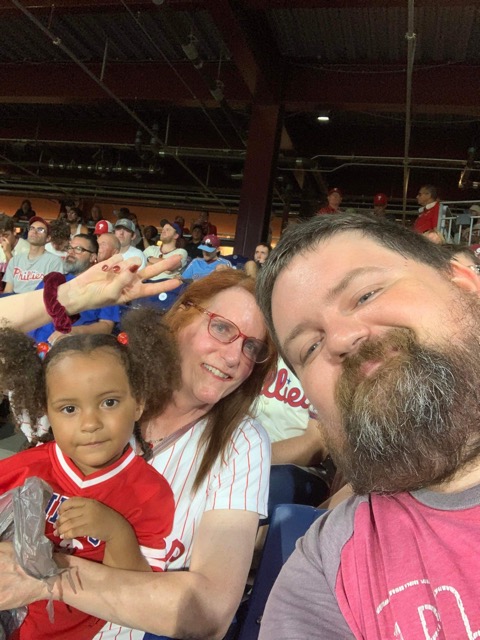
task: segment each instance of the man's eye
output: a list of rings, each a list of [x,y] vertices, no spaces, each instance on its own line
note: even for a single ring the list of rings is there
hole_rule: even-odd
[[[303,356],[301,359],[301,363],[302,365],[306,363],[311,356],[318,348],[321,344],[322,342],[323,341],[319,340],[318,341],[314,343],[305,351]]]
[[[377,294],[377,290],[374,290],[364,294],[358,299],[357,304],[360,305],[364,303],[370,299],[376,292]]]

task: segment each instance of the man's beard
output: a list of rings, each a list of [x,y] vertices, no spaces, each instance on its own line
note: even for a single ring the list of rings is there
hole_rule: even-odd
[[[480,362],[479,327],[469,327],[455,345],[428,347],[420,345],[409,329],[394,329],[380,339],[366,342],[357,353],[347,359],[337,389],[337,403],[341,414],[343,426],[342,442],[331,442],[333,457],[356,493],[364,494],[372,491],[386,493],[414,490],[448,480],[459,470],[480,454]],[[362,374],[362,365],[378,361],[383,364],[369,376]]]
[[[71,262],[67,262],[69,261],[65,260],[64,265],[64,274],[78,275],[84,271],[86,270],[86,269],[85,265],[81,264],[80,265],[78,261]]]

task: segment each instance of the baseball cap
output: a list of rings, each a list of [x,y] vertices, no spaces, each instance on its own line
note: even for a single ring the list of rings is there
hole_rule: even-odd
[[[105,220],[101,220],[96,223],[94,231],[95,236],[96,235],[101,235],[105,233],[109,233],[113,232],[114,228],[112,223],[109,221]]]
[[[480,206],[476,204],[474,204],[470,206],[469,211],[473,213],[473,214],[480,215]]]
[[[213,234],[211,234],[204,237],[202,243],[198,247],[199,250],[210,252],[216,251],[220,247],[220,242],[217,236]]]
[[[181,237],[183,233],[181,228],[180,225],[177,224],[179,223],[167,221],[163,221],[163,225],[161,226],[165,226],[167,224],[174,228],[175,232]]]
[[[39,216],[33,216],[33,217],[29,219],[29,225],[31,225],[35,222],[39,222],[45,225],[47,229],[47,233],[50,234],[50,226],[48,222],[46,220]]]
[[[373,199],[374,205],[375,206],[386,206],[388,203],[388,199],[385,193],[376,193]]]
[[[114,229],[120,228],[120,227],[124,228],[133,233],[135,233],[135,226],[134,222],[126,218],[120,218],[115,224]]]
[[[329,188],[327,195],[330,195],[334,193],[338,193],[342,198],[343,196],[342,192],[339,188],[335,187],[330,189]]]

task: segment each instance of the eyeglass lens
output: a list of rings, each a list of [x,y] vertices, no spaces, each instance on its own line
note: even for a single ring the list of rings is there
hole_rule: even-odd
[[[43,234],[47,232],[46,228],[42,227],[29,226],[29,231],[32,230],[38,233]]]
[[[232,342],[241,335],[237,326],[225,319],[217,317],[210,318],[209,329],[212,336],[221,342],[228,343]],[[242,351],[246,357],[255,362],[260,363],[265,361],[267,357],[267,347],[265,343],[254,338],[245,338],[242,347]]]
[[[83,254],[84,252],[88,252],[88,250],[82,247],[78,246],[73,247],[75,246],[68,245],[66,249],[68,251],[66,252],[72,251],[77,254]]]

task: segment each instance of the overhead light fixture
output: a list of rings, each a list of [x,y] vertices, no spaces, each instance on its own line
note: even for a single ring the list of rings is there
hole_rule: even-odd
[[[317,121],[322,122],[326,122],[326,123],[330,121],[330,115],[328,111],[320,111],[317,115]]]

